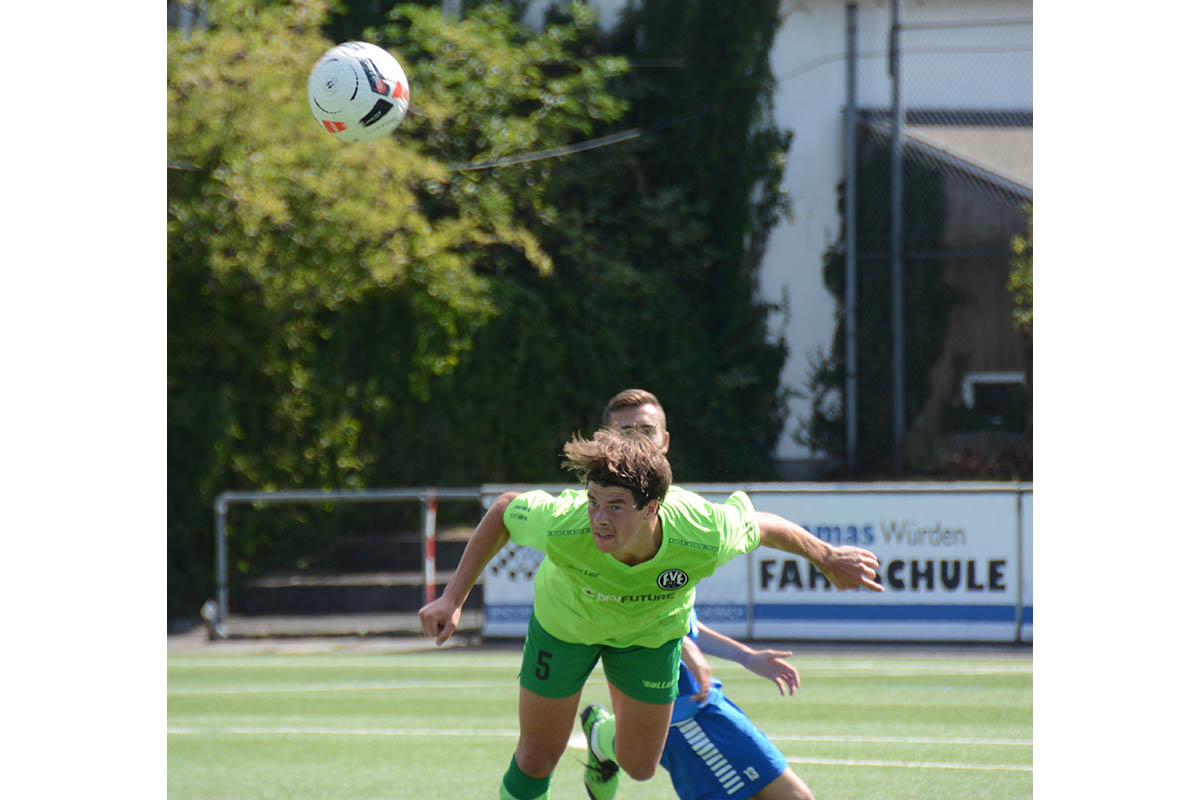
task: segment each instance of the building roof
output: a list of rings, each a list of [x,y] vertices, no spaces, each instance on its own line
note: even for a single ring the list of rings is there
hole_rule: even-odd
[[[1023,111],[959,111],[909,110],[906,114],[905,147],[930,157],[948,168],[962,173],[1026,200],[1033,200],[1033,160],[1032,113]],[[878,135],[889,136],[891,127],[890,116],[886,110],[862,109],[859,115]]]

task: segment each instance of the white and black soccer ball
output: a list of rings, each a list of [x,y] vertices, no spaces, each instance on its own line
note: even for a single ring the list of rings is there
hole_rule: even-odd
[[[397,60],[385,50],[373,44],[362,42],[346,42],[329,49],[317,61],[310,74],[307,89],[310,109],[316,120],[330,133],[342,141],[361,142],[379,139],[394,130],[404,118],[409,104],[409,87],[406,75]]]

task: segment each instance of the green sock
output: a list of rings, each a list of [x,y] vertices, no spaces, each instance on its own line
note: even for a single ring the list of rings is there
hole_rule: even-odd
[[[502,781],[499,793],[500,800],[541,800],[549,796],[549,787],[551,776],[543,778],[533,778],[524,774],[517,765],[514,756]]]
[[[607,759],[615,761],[615,729],[616,723],[615,716],[610,716],[595,724],[592,730],[592,744],[599,753]]]

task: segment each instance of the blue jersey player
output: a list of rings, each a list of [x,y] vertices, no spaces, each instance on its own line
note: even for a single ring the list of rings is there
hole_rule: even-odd
[[[698,641],[711,654],[739,662],[749,670],[775,682],[781,693],[793,694],[800,681],[797,671],[784,660],[792,653],[785,651],[752,649],[699,623],[692,611],[690,632],[684,642],[679,672],[678,695],[673,710],[669,732],[660,762],[670,775],[676,792],[682,800],[746,800],[813,800],[813,795],[805,783],[792,771],[780,751],[723,692],[721,680],[713,678]]]
[[[784,660],[791,652],[752,649],[699,623],[692,612],[691,633],[682,640],[678,690],[667,739],[660,761],[670,774],[677,793],[684,800],[739,800],[746,797],[761,800],[813,800],[812,792],[790,767],[776,747],[724,693],[700,650],[743,664],[750,671],[774,681],[782,692],[793,693],[799,682],[798,672]],[[851,546],[834,547],[799,529],[808,546],[802,555],[817,566],[838,590],[863,587],[876,591],[884,591],[875,578],[879,560],[870,552]],[[670,442],[664,409],[653,393],[640,389],[626,389],[611,398],[603,411],[603,426],[646,436],[665,454]],[[756,511],[761,524],[775,516]]]

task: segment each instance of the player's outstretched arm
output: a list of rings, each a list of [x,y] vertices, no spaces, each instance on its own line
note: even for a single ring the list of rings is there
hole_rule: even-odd
[[[838,590],[862,587],[882,593],[885,588],[875,580],[879,564],[878,558],[871,551],[848,545],[834,546],[817,538],[805,528],[784,518],[769,512],[756,511],[755,515],[760,529],[760,545],[801,556],[814,563]]]
[[[460,620],[462,608],[472,588],[487,564],[508,541],[510,534],[503,521],[503,515],[509,504],[518,494],[510,492],[501,495],[490,507],[470,537],[454,574],[444,589],[441,596],[420,609],[419,617],[424,633],[434,639],[437,645],[441,645],[451,637]]]
[[[699,686],[698,692],[689,698],[694,702],[701,703],[707,698],[711,686],[712,669],[709,663],[694,640],[686,636],[682,638],[681,660],[688,668],[696,679]]]
[[[782,694],[793,695],[800,682],[799,672],[785,660],[792,655],[792,651],[781,651],[770,649],[755,649],[717,632],[702,623],[698,622],[697,642],[702,650],[715,656],[739,663],[750,671],[775,683]]]

